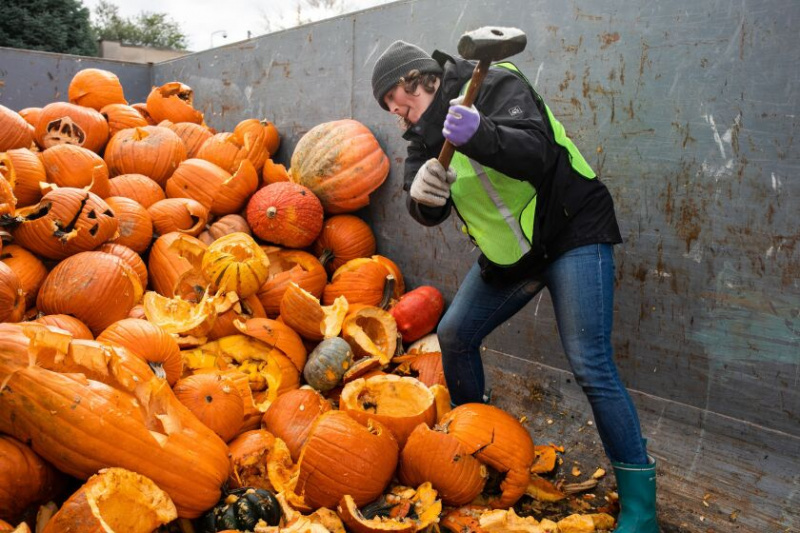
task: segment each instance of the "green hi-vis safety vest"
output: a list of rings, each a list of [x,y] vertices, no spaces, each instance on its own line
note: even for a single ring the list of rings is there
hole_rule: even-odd
[[[537,192],[531,183],[511,178],[493,169],[481,165],[456,150],[450,166],[456,171],[457,179],[451,189],[451,195],[457,211],[465,225],[462,230],[472,238],[489,261],[500,266],[511,266],[532,250]],[[518,68],[510,62],[502,62],[492,66],[508,69],[522,78],[530,87],[540,109],[544,108],[556,143],[567,150],[573,169],[587,179],[595,179],[595,173],[566,134],[563,126],[555,117]],[[462,89],[462,95],[469,85],[468,81]]]

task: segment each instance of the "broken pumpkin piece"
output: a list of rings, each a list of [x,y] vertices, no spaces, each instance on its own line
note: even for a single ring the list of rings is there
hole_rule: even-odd
[[[468,505],[452,509],[445,513],[440,523],[443,528],[453,533],[487,533],[480,525],[480,516],[486,512],[492,509],[488,507],[475,505]]]
[[[519,533],[550,533],[533,516],[519,517],[512,507],[506,510],[497,509],[484,512],[479,519],[480,527],[487,533],[506,533],[510,532]]]
[[[377,375],[385,375],[380,370],[383,366],[379,357],[366,357],[358,360],[346,371],[341,381],[345,384],[360,378],[368,378]]]
[[[556,453],[556,449],[553,445],[549,444],[547,445],[536,445],[534,448],[534,461],[531,467],[531,473],[538,474],[551,472],[555,469],[557,457]]]
[[[268,431],[256,429],[242,433],[228,443],[231,466],[231,472],[228,480],[229,486],[233,488],[246,487],[258,488],[271,491],[275,489],[270,481],[268,473],[268,458],[277,439]]]
[[[300,335],[284,323],[266,318],[250,318],[252,319],[235,321],[234,325],[239,332],[254,338],[281,352],[291,360],[300,373],[303,369],[306,363],[308,353]]]
[[[301,288],[295,282],[290,282],[282,298],[280,305],[280,312],[282,320],[305,339],[312,341],[320,341],[327,338],[338,337],[348,308],[348,300],[341,296],[336,298],[331,305],[322,306],[317,298]]]
[[[203,257],[201,266],[203,273],[214,291],[233,292],[243,299],[255,294],[260,286],[267,280],[269,263],[265,253],[249,234],[241,232],[235,232],[217,239],[209,245]]]
[[[170,298],[153,291],[149,291],[144,294],[143,307],[147,320],[159,326],[168,333],[201,337],[206,335],[213,327],[217,314],[217,304],[223,299],[216,295],[204,294],[199,302],[191,302],[178,296]]]
[[[398,338],[397,327],[394,317],[388,312],[373,306],[363,306],[354,313],[349,314],[344,321],[342,327],[342,337],[351,345],[356,359],[367,357],[378,357],[383,365],[389,364],[395,353]]]
[[[148,260],[148,274],[153,289],[160,294],[167,297],[180,296],[185,299],[194,301],[199,300],[206,291],[208,282],[203,275],[201,265],[207,246],[197,238],[178,232],[172,232],[161,236],[155,241],[151,247]]]
[[[413,521],[402,518],[396,519],[379,516],[372,518],[367,518],[363,515],[350,495],[344,495],[337,506],[337,511],[347,528],[354,533],[379,533],[383,532],[402,533],[412,533],[416,531],[417,527]]]
[[[524,493],[538,501],[545,502],[554,502],[562,500],[566,498],[566,494],[561,491],[550,481],[535,474],[533,474]]]
[[[441,358],[441,352],[419,352],[411,353],[393,358],[393,362],[400,363],[394,372],[415,377],[425,384],[430,387],[436,384],[446,386]]]
[[[280,395],[269,407],[262,417],[262,426],[279,438],[283,440],[290,451],[293,460],[299,460],[301,450],[315,420],[323,413],[331,410],[331,404],[316,390],[307,386],[292,390]]]

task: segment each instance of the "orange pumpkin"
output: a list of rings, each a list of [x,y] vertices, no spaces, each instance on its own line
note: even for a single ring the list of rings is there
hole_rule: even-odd
[[[231,465],[231,473],[227,482],[231,488],[252,487],[272,491],[273,487],[269,480],[267,469],[268,456],[275,443],[275,438],[270,432],[259,429],[254,429],[242,433],[229,443],[229,454]]]
[[[269,271],[269,261],[265,253],[253,239],[247,233],[231,233],[213,242],[207,249],[203,257],[201,267],[213,290],[225,292],[236,292],[240,298],[246,298],[255,294],[267,278]]]
[[[168,120],[175,123],[188,122],[199,124],[203,124],[203,113],[193,108],[193,91],[190,87],[179,82],[169,82],[158,87],[153,87],[146,101],[147,110],[152,119],[158,123],[164,120]]]
[[[154,120],[151,116],[147,110],[146,103],[135,103],[131,105],[146,121],[148,125],[153,126],[160,124]]]
[[[25,302],[25,295],[22,284],[19,279],[15,271],[4,262],[0,262],[0,322],[17,322],[21,320],[25,312],[26,307]]]
[[[302,372],[307,358],[307,351],[300,335],[291,328],[283,323],[276,320],[256,317],[236,324],[237,329],[244,334],[259,340],[273,349],[277,349],[290,360],[298,372]]]
[[[34,320],[34,322],[49,326],[55,327],[67,331],[75,339],[94,340],[94,336],[87,326],[78,319],[69,315],[61,314],[53,314],[49,315],[45,315]]]
[[[17,215],[21,223],[13,229],[13,234],[16,242],[30,251],[48,259],[62,259],[76,253],[93,249],[115,236],[118,230],[118,222],[109,206],[99,197],[91,192],[80,189],[64,187],[48,192],[38,204],[17,210]]]
[[[303,446],[311,430],[312,425],[321,414],[331,410],[331,404],[317,391],[311,388],[306,387],[283,393],[269,406],[262,419],[262,427],[285,442],[290,452],[293,462],[298,460]]]
[[[241,210],[258,185],[258,175],[249,160],[243,161],[240,167],[232,175],[227,171],[213,163],[200,159],[188,159],[179,165],[166,184],[166,195],[171,198],[177,198],[181,197],[194,199],[210,210],[212,215],[222,215],[234,213]]]
[[[110,180],[109,185],[109,196],[121,196],[134,200],[147,210],[153,203],[166,198],[165,193],[158,183],[146,176],[141,174],[123,174],[117,176]]]
[[[4,152],[11,149],[24,148],[29,148],[33,141],[33,137],[30,126],[22,116],[14,111],[0,104],[0,152]]]
[[[145,252],[150,246],[153,236],[153,225],[152,220],[147,209],[134,200],[124,197],[106,197],[106,202],[114,213],[118,221],[118,236],[110,241],[126,246],[139,253]]]
[[[59,144],[71,144],[85,148],[99,154],[106,145],[109,135],[108,124],[104,116],[92,108],[80,106],[64,102],[53,102],[44,107],[35,130],[35,138],[37,143],[43,150]]]
[[[371,259],[360,258],[351,260],[339,268],[333,275],[331,281],[324,289],[322,299],[323,304],[328,305],[339,296],[344,296],[351,305],[360,303],[372,306],[380,306],[384,298],[384,291],[390,271],[382,264]]]
[[[144,127],[149,125],[146,119],[134,108],[125,104],[119,103],[115,103],[107,105],[100,109],[101,114],[105,117],[109,125],[109,136],[112,137],[121,130],[129,128]]]
[[[39,184],[47,180],[44,166],[40,157],[35,153],[25,148],[6,151],[6,153],[0,153],[0,175],[5,176],[13,188],[13,192],[17,202],[17,207],[24,207],[35,204],[41,199],[42,193]]]
[[[396,323],[393,317],[386,311],[377,307],[366,305],[349,312],[342,326],[342,337],[351,346],[355,359],[377,357],[382,365],[388,365],[394,356],[397,346],[398,332]]]
[[[271,156],[276,154],[280,146],[280,135],[276,126],[271,121],[265,120],[261,122],[266,131],[266,141],[265,146],[269,155]]]
[[[0,516],[15,521],[19,519],[21,514],[28,506],[47,501],[56,496],[63,487],[66,480],[64,476],[41,458],[27,445],[11,437],[0,435]]]
[[[210,216],[207,208],[200,203],[189,198],[166,198],[151,205],[148,209],[156,232],[161,236],[171,232],[179,232],[194,236],[200,235]]]
[[[23,117],[28,124],[35,128],[38,123],[38,120],[41,114],[42,108],[40,107],[30,107],[19,110],[18,114]]]
[[[240,431],[244,418],[244,401],[232,381],[222,374],[209,372],[192,375],[177,381],[172,388],[176,398],[192,412],[197,418],[218,435],[223,441],[228,442]]]
[[[250,236],[251,232],[246,220],[242,216],[235,214],[229,214],[215,220],[212,224],[208,225],[206,230],[197,237],[207,245],[220,238],[231,233],[238,232],[249,234]]]
[[[299,140],[291,158],[290,173],[292,181],[308,187],[318,196],[327,214],[336,214],[352,212],[369,204],[369,195],[383,183],[388,175],[390,165],[388,158],[368,128],[356,120],[345,119],[320,124],[314,127]]]
[[[48,182],[53,183],[60,187],[66,187],[85,188],[96,194],[101,198],[105,198],[110,195],[108,169],[104,160],[97,154],[85,148],[69,144],[60,144],[43,151],[41,155]]]
[[[228,310],[218,314],[212,328],[208,334],[208,340],[215,340],[227,336],[239,333],[236,323],[243,322],[256,318],[266,318],[266,313],[255,294],[246,298],[241,299],[231,306]]]
[[[289,174],[284,165],[276,163],[272,159],[267,159],[262,169],[262,180],[265,185],[273,183],[291,181]]]
[[[73,77],[68,88],[68,96],[70,103],[92,108],[99,111],[106,106],[113,104],[119,104],[126,105],[122,86],[117,75],[109,71],[95,68],[88,68],[78,71]]]
[[[100,333],[95,340],[99,342],[116,346],[120,346],[147,363],[157,377],[164,379],[172,386],[178,381],[183,371],[183,363],[177,341],[169,334],[157,325],[144,320],[129,318],[123,318],[113,323]]]
[[[95,335],[99,333],[113,323],[126,317],[131,308],[141,299],[143,290],[137,274],[121,259],[113,255],[101,252],[88,251],[79,253],[61,261],[49,274],[40,289],[37,299],[37,309],[46,314],[70,314],[84,322]]]
[[[323,209],[319,200],[311,190],[304,186],[288,182],[279,182],[264,186],[253,195],[247,205],[246,218],[254,234],[263,240],[291,248],[303,248],[311,244],[319,234],[323,223]]]
[[[327,283],[327,276],[320,262],[312,255],[301,250],[275,248],[270,246],[267,250],[267,255],[269,262],[269,277],[258,290],[257,295],[268,316],[274,318],[280,314],[280,304],[284,294],[291,281],[317,298],[321,296],[324,288]]]
[[[370,257],[375,254],[376,246],[375,237],[369,225],[356,215],[334,215],[325,220],[321,232],[313,244],[313,250],[330,275],[337,269],[351,259]]]
[[[301,455],[296,486],[294,492],[304,497],[304,501],[312,508],[324,507],[333,508],[345,494],[351,495],[358,506],[371,502],[381,494],[392,478],[398,461],[398,445],[388,428],[372,419],[367,426],[361,424],[344,412],[333,409],[321,415],[312,426]]]
[[[174,123],[167,120],[160,123],[159,126],[166,127],[175,132],[183,141],[187,151],[188,158],[197,158],[198,152],[205,141],[212,137],[212,132],[205,126],[190,122],[184,122]]]
[[[212,136],[204,143],[198,152],[198,157],[214,163],[232,173],[236,170],[244,159],[250,160],[257,172],[260,172],[269,154],[266,147],[267,139],[267,130],[258,119],[247,119],[237,124],[233,132],[220,133]]]
[[[409,435],[400,455],[399,478],[403,484],[414,486],[426,481],[430,481],[446,505],[457,506],[466,504],[474,500],[483,490],[488,474],[481,462],[470,454],[466,446],[453,436],[437,428],[431,429],[430,424],[420,423]]]
[[[13,245],[4,246],[0,252],[0,260],[8,266],[15,272],[25,295],[25,303],[27,308],[34,307],[38,292],[48,273],[48,270],[41,260],[33,254],[20,246],[11,244]]]
[[[186,149],[181,138],[170,129],[156,126],[147,126],[122,130],[112,137],[105,150],[104,157],[112,176],[123,174],[142,174],[154,180],[162,187],[181,162],[187,158]]]
[[[171,297],[177,294],[187,299],[191,296],[198,298],[204,292],[208,283],[203,276],[201,266],[202,258],[207,248],[205,244],[193,237],[177,232],[171,232],[159,237],[152,246],[150,252],[148,260],[148,270],[152,286],[155,291],[164,296]]]
[[[320,341],[326,338],[335,337],[339,335],[341,327],[347,312],[348,304],[345,298],[337,298],[330,306],[321,306],[319,300],[293,282],[290,282],[280,303],[280,316],[284,322],[306,340],[315,341]]]
[[[123,260],[137,275],[143,288],[148,286],[148,271],[143,259],[139,254],[130,248],[121,244],[114,242],[107,242],[95,249],[97,251],[111,254],[116,256]]]

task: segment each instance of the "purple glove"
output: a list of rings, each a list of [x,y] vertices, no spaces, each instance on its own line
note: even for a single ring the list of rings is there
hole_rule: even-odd
[[[444,123],[443,130],[443,136],[454,145],[459,146],[468,142],[476,132],[480,124],[480,114],[474,106],[467,107],[460,104],[464,97],[460,97],[451,101],[451,105]]]

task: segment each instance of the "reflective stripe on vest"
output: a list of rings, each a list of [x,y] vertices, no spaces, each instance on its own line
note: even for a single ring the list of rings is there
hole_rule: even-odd
[[[537,192],[531,183],[511,178],[493,169],[481,165],[456,150],[450,166],[456,171],[457,179],[451,190],[451,197],[459,214],[465,225],[464,229],[472,238],[484,254],[492,263],[502,266],[513,265],[530,251],[533,240],[534,219],[536,206]],[[558,122],[538,95],[534,91],[534,96],[544,106],[557,143],[568,151],[573,168],[584,177],[591,179],[596,175],[567,135],[563,126]],[[527,82],[527,80],[511,62],[494,65],[516,72]],[[468,82],[462,89],[462,95],[466,90]]]

